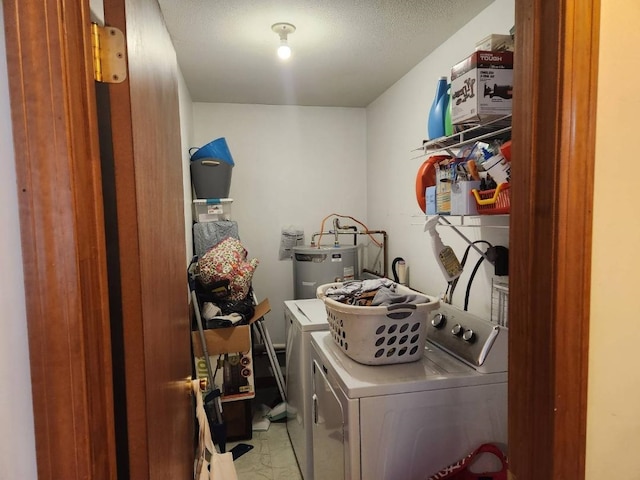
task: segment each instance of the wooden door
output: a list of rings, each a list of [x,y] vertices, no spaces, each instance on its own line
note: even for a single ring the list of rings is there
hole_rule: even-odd
[[[91,57],[88,6],[74,0],[51,2],[32,0],[4,0],[5,30],[19,203],[26,297],[38,478],[42,480],[115,479],[115,447],[109,315],[100,167]]]
[[[191,372],[190,332],[187,282],[178,86],[177,59],[156,0],[104,0],[105,23],[123,30],[127,41],[128,77],[125,83],[108,85],[113,161],[108,163],[112,166],[113,182],[103,188],[115,200],[110,211],[115,217],[117,252],[111,248],[110,276],[112,324],[118,330],[113,336],[114,350],[114,370],[123,376],[114,381],[117,397],[126,403],[126,422],[116,422],[119,473],[127,471],[130,478],[168,479],[189,478],[193,465],[193,420],[190,397],[185,390],[186,381]]]
[[[125,32],[130,49],[128,82],[107,87],[112,124],[112,181],[102,181],[95,89],[92,72],[89,1],[5,0],[4,8],[25,275],[38,471],[39,479],[170,479],[191,477],[193,450],[193,416],[186,382],[191,370],[176,61],[156,0],[105,1],[107,20]],[[118,210],[103,209],[103,198],[111,198]],[[116,221],[105,230],[105,214]]]

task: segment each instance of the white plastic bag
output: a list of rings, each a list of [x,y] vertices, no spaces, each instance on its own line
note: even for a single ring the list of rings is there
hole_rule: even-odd
[[[213,443],[208,421],[204,407],[204,403],[199,386],[199,380],[192,380],[192,386],[193,392],[196,399],[196,415],[199,426],[199,439],[194,471],[194,480],[238,480],[237,475],[233,461],[233,455],[229,452],[222,454],[217,451]]]
[[[303,245],[304,243],[304,229],[299,226],[289,226],[281,228],[281,236],[279,252],[279,260],[284,260],[291,259],[293,255],[293,247]]]

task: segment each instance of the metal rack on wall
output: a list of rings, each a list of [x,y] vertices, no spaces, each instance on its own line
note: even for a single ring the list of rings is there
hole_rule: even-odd
[[[421,158],[424,154],[433,153],[444,151],[452,156],[456,156],[454,150],[461,148],[473,142],[480,141],[485,141],[510,136],[512,115],[507,115],[483,124],[471,126],[449,136],[442,137],[424,142],[422,146],[411,151],[419,151],[423,154],[412,158]]]

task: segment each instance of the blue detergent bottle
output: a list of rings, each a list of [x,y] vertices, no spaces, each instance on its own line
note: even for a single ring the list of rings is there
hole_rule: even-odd
[[[427,124],[427,130],[428,138],[431,140],[445,136],[445,124],[444,120],[448,101],[447,88],[448,90],[447,77],[443,76],[438,80],[435,97],[430,109]]]

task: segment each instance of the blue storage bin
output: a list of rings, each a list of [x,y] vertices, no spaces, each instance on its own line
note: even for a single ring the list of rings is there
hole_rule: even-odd
[[[191,162],[205,158],[211,158],[221,160],[233,166],[234,162],[225,138],[221,136],[221,138],[216,139],[201,147],[194,147],[189,150]],[[194,149],[195,151],[191,153]]]

